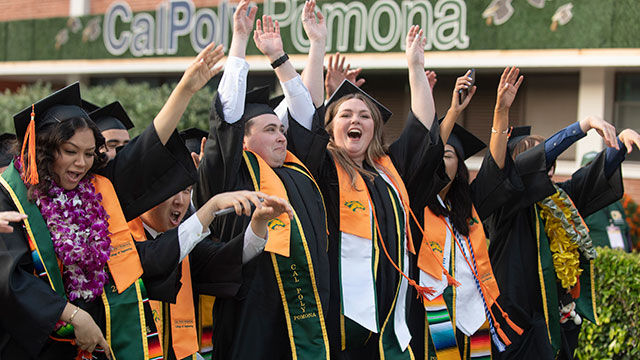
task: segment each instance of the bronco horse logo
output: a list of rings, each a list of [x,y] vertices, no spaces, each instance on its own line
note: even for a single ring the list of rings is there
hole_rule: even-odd
[[[440,244],[434,241],[431,241],[429,244],[433,251],[437,251],[438,252],[443,253],[443,249],[441,248]]]
[[[275,230],[279,227],[283,227],[282,228],[286,227],[286,224],[280,220],[276,218],[269,220],[267,224],[270,229]]]
[[[356,212],[356,210],[365,210],[365,208],[363,204],[361,202],[357,201],[349,201],[343,204],[354,212]]]

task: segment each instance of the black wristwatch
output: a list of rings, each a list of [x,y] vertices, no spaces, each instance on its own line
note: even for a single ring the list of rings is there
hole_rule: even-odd
[[[271,63],[272,68],[275,69],[285,63],[289,58],[287,54],[286,53]]]

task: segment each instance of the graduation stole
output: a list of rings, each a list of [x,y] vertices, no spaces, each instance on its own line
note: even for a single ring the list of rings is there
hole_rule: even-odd
[[[109,229],[112,248],[110,258],[107,263],[109,270],[109,280],[105,285],[101,298],[105,309],[106,339],[116,359],[149,359],[148,332],[143,303],[146,296],[143,283],[138,277],[143,273],[136,248],[126,225],[126,221],[113,186],[108,179],[94,174],[93,184],[102,197],[101,204],[109,215]],[[46,280],[54,291],[63,298],[67,298],[63,284],[62,275],[54,249],[50,233],[38,207],[27,198],[27,188],[12,162],[0,178],[0,184],[6,189],[19,212],[29,216],[24,221],[24,227],[37,275]],[[68,323],[51,336],[56,340],[67,341],[74,338],[72,326]]]
[[[540,284],[542,301],[549,340],[556,355],[562,346],[562,330],[560,322],[559,307],[559,297],[557,289],[557,276],[550,245],[550,241],[544,227],[545,223],[542,217],[542,209],[536,204],[534,207],[534,213],[536,224],[536,238],[538,253],[538,275]],[[599,324],[596,308],[596,301],[594,272],[594,260],[589,260],[582,254],[579,255],[579,265],[582,271],[579,277],[579,281],[575,287],[579,289],[579,297],[575,299],[576,307],[576,311],[582,316],[595,324]]]
[[[466,240],[449,225],[445,219],[436,215],[426,206],[424,213],[424,228],[430,230],[424,233],[418,258],[418,266],[420,270],[437,279],[442,278],[441,264],[443,260],[447,231],[451,232],[451,243],[452,254],[455,254],[455,246],[457,246],[465,256],[466,261],[474,276],[475,284],[482,296],[485,311],[494,343],[499,351],[505,351],[505,346],[502,342],[509,346],[510,341],[496,320],[491,308],[495,303],[501,312],[503,318],[516,333],[522,334],[523,330],[510,320],[507,313],[502,310],[496,300],[500,294],[490,263],[484,230],[474,207],[472,205],[472,216],[469,220],[469,235],[466,239],[470,252],[467,256],[464,246],[460,242]],[[434,300],[425,302],[425,309],[427,313],[427,317],[431,328],[431,320],[429,316],[430,304]],[[454,335],[452,326],[448,336]],[[429,250],[436,256],[433,258]],[[434,346],[438,347],[434,338]],[[453,255],[450,260],[455,261]],[[439,330],[444,331],[441,325]]]
[[[182,359],[193,355],[199,350],[198,336],[196,328],[195,313],[189,260],[189,256],[186,256],[181,263],[181,268],[182,272],[180,281],[182,285],[177,295],[176,304],[169,304],[170,312],[170,329],[173,349],[177,359]],[[161,332],[165,329],[162,308],[162,302],[158,301],[151,301],[150,303],[154,316],[154,321],[159,333],[159,338],[163,337]],[[127,223],[136,241],[147,241],[141,218],[139,217]],[[169,346],[169,344],[164,344],[164,346]]]
[[[394,359],[413,358],[412,350],[406,351],[411,338],[406,321],[406,297],[409,284],[405,274],[408,270],[408,256],[405,246],[410,252],[415,253],[408,226],[409,217],[405,210],[410,208],[408,194],[400,176],[387,155],[377,161],[376,169],[389,188],[389,195],[393,204],[396,221],[398,248],[397,265],[388,254],[382,238],[380,242],[390,262],[402,275],[396,289],[396,294],[392,308],[381,326],[378,316],[376,288],[377,267],[379,260],[377,221],[368,189],[360,173],[356,172],[355,189],[347,172],[334,160],[338,177],[340,228],[339,244],[340,258],[339,264],[341,293],[341,350],[347,349],[350,343],[361,344],[369,338],[364,329],[374,333],[380,333],[380,351],[385,358]],[[394,323],[387,328],[389,320]]]
[[[287,325],[293,359],[329,359],[330,355],[328,338],[322,306],[316,283],[314,270],[304,230],[294,209],[294,216],[292,220],[284,213],[268,222],[268,239],[264,250],[270,253],[281,297]],[[249,151],[244,151],[243,156],[251,177],[255,190],[259,191],[288,200],[287,192],[281,180],[269,165],[257,155]],[[319,193],[320,191],[311,174],[306,168],[294,155],[287,151],[284,166],[306,175],[315,185]]]

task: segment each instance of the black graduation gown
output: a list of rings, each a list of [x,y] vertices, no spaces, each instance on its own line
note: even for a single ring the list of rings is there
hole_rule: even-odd
[[[66,300],[57,295],[46,283],[34,276],[34,269],[28,244],[22,225],[14,223],[14,233],[0,235],[0,359],[73,359],[77,354],[76,348],[63,343],[51,341],[48,337],[59,319],[66,304]],[[166,144],[162,145],[154,128],[151,124],[144,132],[121,150],[117,155],[100,173],[110,179],[113,184],[127,220],[131,220],[191,184],[195,181],[195,169],[192,159],[176,131]],[[77,299],[74,303],[88,312],[100,327],[104,329],[104,309],[100,301],[86,302]],[[158,258],[142,251],[141,262],[146,275],[150,275]],[[3,187],[0,193],[0,211],[17,211]],[[175,287],[161,287],[150,281],[149,286],[156,289],[156,296],[175,292]]]
[[[521,154],[513,162],[508,155],[501,171],[488,151],[477,177],[472,183],[472,192],[475,206],[489,233],[490,240],[489,253],[493,270],[501,293],[499,300],[503,308],[515,323],[525,330],[520,337],[501,321],[502,326],[512,342],[505,352],[499,353],[494,346],[492,350],[495,359],[552,359],[556,357],[550,344],[544,314],[538,268],[535,203],[556,192],[547,174],[548,169],[543,143]],[[570,180],[557,184],[566,191],[583,217],[619,199],[624,194],[620,168],[608,179],[604,174],[605,151],[602,151],[591,165],[575,171]],[[560,357],[573,358],[564,332]]]
[[[215,241],[209,236],[196,245],[189,255],[189,260],[196,322],[198,319],[198,294],[227,297],[235,295],[241,280],[242,254],[244,235],[242,234],[226,243]],[[174,303],[178,292],[182,285],[181,279],[182,275],[182,263],[178,266],[166,269],[157,281],[168,287],[171,283],[175,288],[173,299],[163,300],[163,319],[169,319],[170,313],[169,303]],[[161,251],[167,248],[161,244],[178,244],[178,228],[173,228],[153,238],[149,232],[145,231],[146,236],[149,240],[143,243],[159,244],[157,249]],[[170,322],[165,320],[163,332],[163,346],[167,355],[164,360],[175,360],[176,356],[171,345],[172,341],[171,326]],[[149,253],[161,258],[175,256],[178,261],[180,250],[178,245],[177,251],[171,253],[153,251],[153,247],[148,247]]]
[[[237,294],[231,298],[216,298],[213,314],[213,357],[217,359],[291,359],[291,350],[284,312],[270,253],[263,252],[242,267],[242,284]],[[205,148],[205,154],[199,166],[199,180],[194,189],[196,207],[200,206],[213,195],[226,191],[253,190],[252,180],[243,159],[242,143],[244,135],[244,120],[229,124],[223,120],[222,106],[216,94],[210,116],[210,132]],[[316,276],[316,283],[325,314],[327,309],[329,288],[325,214],[322,197],[311,180],[307,176],[289,168],[282,167],[273,169],[286,188],[290,203],[300,219],[308,244]],[[328,140],[322,128],[309,131],[290,118],[287,135],[288,147],[306,166],[313,173],[320,161],[318,154],[323,154]],[[214,220],[211,233],[222,241],[226,241],[244,233],[250,221],[250,217],[231,214]],[[315,116],[321,118],[321,110]]]
[[[439,135],[439,130],[436,121],[431,132],[410,112],[406,125],[400,137],[390,145],[388,154],[406,187],[413,211],[419,219],[429,194],[442,185],[446,176],[439,165],[443,156],[443,145]],[[341,352],[341,332],[340,327],[341,297],[339,263],[339,244],[340,228],[339,205],[340,198],[337,174],[335,164],[329,152],[325,150],[325,156],[318,179],[327,207],[329,235],[329,253],[331,276],[331,295],[328,324],[329,339],[332,350],[332,358],[341,359],[368,359],[379,358],[378,334],[373,334],[364,346]],[[389,186],[380,176],[376,175],[373,182],[363,177],[371,197],[385,245],[394,262],[399,265],[397,231],[392,201],[389,195]],[[376,283],[378,315],[381,325],[391,310],[401,275],[387,259],[380,245]],[[416,296],[415,289],[409,287],[406,306],[408,325],[411,326],[411,304]],[[410,277],[417,266],[416,256],[409,255]],[[375,173],[374,169],[365,164],[365,168]],[[393,325],[393,319],[389,319],[388,327]],[[414,239],[414,243],[420,243],[421,235],[419,239]]]

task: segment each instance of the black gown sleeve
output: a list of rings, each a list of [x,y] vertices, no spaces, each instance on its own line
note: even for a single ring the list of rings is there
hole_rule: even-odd
[[[404,182],[411,201],[412,207],[423,209],[428,199],[440,191],[449,181],[445,171],[443,162],[444,146],[440,137],[437,117],[435,119],[431,130],[427,129],[417,118],[411,110],[401,136],[389,146],[389,155],[393,163]]]
[[[605,174],[606,149],[599,153],[597,157],[587,166],[581,168],[576,171],[568,181],[557,184],[566,191],[581,215],[581,216],[586,217],[599,210],[620,199],[624,192],[624,188],[623,184],[620,163],[608,179]]]
[[[209,118],[210,129],[208,138],[205,145],[204,154],[198,168],[198,180],[194,188],[194,204],[197,209],[213,196],[222,192],[235,190],[236,178],[242,165],[243,153],[244,120],[239,120],[231,125],[224,120],[222,106],[218,94],[215,94]]]
[[[150,124],[141,135],[135,138],[118,152],[115,158],[98,172],[112,181],[126,219],[130,221],[175,194],[193,184],[196,180],[196,169],[190,154],[176,130],[171,136],[165,145],[162,144],[153,124]]]
[[[194,292],[224,298],[229,298],[235,296],[239,289],[242,282],[242,257],[244,241],[244,233],[241,233],[229,241],[224,243],[216,241],[210,236],[199,243],[193,250],[190,255],[191,274]]]
[[[144,272],[141,278],[145,285],[149,299],[166,302],[175,303],[177,294],[181,286],[180,280],[181,276],[181,267],[179,262],[180,250],[178,239],[178,228],[175,228],[161,234],[154,239],[145,231],[148,240],[141,242],[135,242],[136,246]]]
[[[329,136],[324,127],[324,120],[325,108],[323,104],[320,108],[316,109],[312,122],[311,131],[300,125],[289,113],[289,127],[287,131],[287,144],[288,150],[292,153],[303,163],[316,179],[318,179],[319,172],[325,158],[325,153],[329,140]]]
[[[514,162],[508,154],[505,158],[505,168],[500,169],[491,155],[491,151],[487,151],[485,158],[477,175],[471,185],[473,202],[480,218],[484,220],[500,208],[503,212],[501,216],[508,217],[523,208],[530,206],[555,192],[553,185],[547,174],[546,159],[544,148],[544,142],[535,147],[518,155]]]
[[[32,358],[37,358],[65,308],[67,301],[52,290],[49,284],[35,276],[33,262],[25,233],[21,223],[12,223],[13,233],[0,233],[0,354],[4,353],[3,348],[10,342],[15,342]],[[2,190],[0,194],[0,211],[16,211],[8,195]]]

